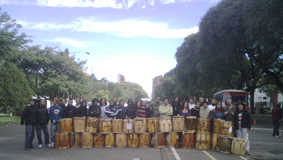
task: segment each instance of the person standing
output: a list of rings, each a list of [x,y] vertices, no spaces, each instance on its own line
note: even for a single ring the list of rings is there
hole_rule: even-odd
[[[99,103],[101,110],[100,119],[107,119],[107,115],[105,113],[105,109],[107,105],[107,102],[105,98],[101,98]]]
[[[126,113],[128,118],[130,119],[134,119],[136,116],[136,109],[133,103],[132,99],[128,99],[128,105],[126,109]]]
[[[59,121],[62,117],[62,108],[58,105],[58,101],[59,102],[57,98],[54,98],[53,101],[54,105],[50,107],[49,111],[50,115],[51,131],[51,145],[49,146],[54,147],[55,138],[55,134],[56,132],[60,133],[60,128]]]
[[[62,109],[63,111],[66,106],[66,101],[67,103],[66,99],[62,99],[61,102],[60,106]]]
[[[146,110],[145,106],[143,106],[141,101],[139,100],[138,99],[135,103],[136,112],[136,116],[139,118],[146,118]]]
[[[92,105],[89,107],[88,114],[89,117],[94,117],[99,118],[101,114],[101,108],[98,104],[98,99],[96,98],[95,97],[92,101]]]
[[[182,106],[178,113],[178,116],[191,116],[191,110],[189,110],[188,105],[188,101],[184,101],[182,104]]]
[[[201,105],[199,101],[198,103],[197,101],[196,106],[193,106],[195,107],[191,109],[191,115],[193,116],[197,116],[195,117],[199,118],[199,112]]]
[[[80,107],[79,106],[77,116],[80,117],[87,117],[87,109],[86,104],[87,106],[87,101],[86,100],[82,100]]]
[[[119,98],[115,97],[113,98],[114,104],[114,106],[118,107],[119,103],[118,105],[118,99]]]
[[[189,97],[189,105],[188,103],[189,110],[192,110],[195,106],[194,102],[194,98],[193,97]]]
[[[276,138],[280,137],[282,135],[280,134],[279,133],[280,121],[282,118],[282,111],[280,107],[282,105],[280,104],[281,103],[277,104],[275,108],[273,108],[271,114],[272,114],[272,118],[274,127],[272,136]]]
[[[49,120],[49,116],[48,109],[46,108],[44,99],[41,99],[39,102],[39,104],[36,111],[36,118],[37,124],[36,128],[38,143],[38,147],[41,148],[43,147],[42,143],[43,144],[41,136],[41,130],[43,131],[45,140],[45,145],[49,145],[50,147],[49,140],[49,134],[47,125],[48,125]]]
[[[160,107],[163,103],[159,100],[161,100],[160,97],[161,96],[156,96],[155,100],[156,101],[151,103],[152,107],[153,105],[153,110],[154,114],[153,112],[153,117],[160,117],[159,109],[159,105]]]
[[[114,119],[118,113],[118,109],[117,108],[114,104],[114,101],[112,100],[110,100],[110,105],[105,107],[104,111],[108,119]]]
[[[213,119],[222,119],[223,115],[223,111],[222,104],[221,102],[217,102],[216,105],[216,109],[215,107]]]
[[[179,110],[183,107],[181,105],[180,98],[179,97],[175,97],[172,104],[173,110],[173,116],[177,116],[179,114]]]
[[[209,102],[205,101],[204,100],[203,105],[200,109],[199,113],[200,117],[199,115],[200,118],[205,118],[211,120],[212,120],[213,116],[213,110],[212,112],[210,108],[208,108],[208,103]]]
[[[236,118],[234,118],[236,110],[236,108],[233,104],[232,101],[233,100],[229,97],[225,99],[225,103],[226,107],[223,112],[224,112],[223,119],[226,121],[231,121],[234,125],[234,119]],[[233,135],[235,138],[236,136],[237,138],[235,129],[233,126],[232,131],[233,131]]]
[[[77,117],[77,111],[78,113],[77,109],[78,110],[74,105],[73,107],[73,100],[71,99],[69,99],[68,104],[67,108],[66,106],[65,109],[63,111],[63,118],[70,118]]]
[[[199,101],[201,106],[203,106],[204,98],[205,97],[199,97]]]
[[[238,103],[237,105],[237,109],[235,115],[235,120],[234,127],[237,133],[237,137],[239,138],[243,138],[247,140],[246,150],[246,154],[250,156],[249,147],[250,149],[249,136],[248,132],[250,131],[251,127],[251,118],[249,112],[246,110],[244,108],[245,105],[242,103]]]
[[[173,113],[173,109],[171,105],[169,104],[169,100],[168,98],[164,98],[163,101],[163,103],[159,108],[160,117],[171,117]]]
[[[81,104],[81,98],[76,98],[76,108],[79,108]]]
[[[22,127],[25,123],[26,128],[25,135],[25,145],[24,147],[26,151],[30,151],[29,150],[34,148],[32,143],[34,139],[35,135],[35,128],[37,123],[36,120],[36,113],[35,100],[31,99],[30,101],[29,99],[29,103],[24,110],[21,116],[21,123]]]
[[[209,107],[207,108],[211,108],[209,109],[214,110],[216,105],[216,99],[214,98],[211,99],[211,104],[207,106]]]
[[[146,118],[149,118],[153,117],[153,108],[150,104],[150,102],[146,102],[145,106],[146,110]]]
[[[124,106],[124,100],[120,100],[119,103],[118,108],[118,112],[116,118],[117,119],[126,119],[126,110]]]

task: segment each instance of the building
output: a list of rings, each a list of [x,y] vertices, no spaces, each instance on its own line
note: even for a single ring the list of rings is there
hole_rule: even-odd
[[[125,78],[122,74],[118,74],[118,83],[122,83],[126,81]]]
[[[158,75],[160,76],[155,76],[157,77],[153,78],[152,87],[152,97],[154,100],[155,96],[155,87],[159,85],[161,83],[162,75]]]

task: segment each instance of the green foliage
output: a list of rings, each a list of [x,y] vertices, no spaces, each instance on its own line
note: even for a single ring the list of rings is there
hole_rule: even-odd
[[[109,100],[109,96],[110,92],[107,90],[100,90],[96,93],[94,93],[94,97],[92,98],[97,98],[99,100],[102,98],[106,98],[104,99]]]

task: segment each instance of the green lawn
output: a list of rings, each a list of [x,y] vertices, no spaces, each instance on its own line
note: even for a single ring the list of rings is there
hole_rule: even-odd
[[[18,116],[9,117],[11,116],[7,117],[0,117],[0,125],[11,123],[20,123],[21,119],[21,118],[22,117]]]
[[[271,117],[273,115],[267,115],[260,114],[256,115],[251,115],[251,116],[256,118],[259,117]]]

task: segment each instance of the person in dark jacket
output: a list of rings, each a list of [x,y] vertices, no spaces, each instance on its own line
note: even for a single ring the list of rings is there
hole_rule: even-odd
[[[153,117],[153,108],[150,104],[150,102],[146,102],[145,106],[146,108],[146,118],[150,118]]]
[[[106,115],[108,118],[109,119],[114,119],[118,113],[118,109],[117,108],[114,104],[114,101],[112,100],[109,101],[110,105],[105,107],[104,111]]]
[[[180,98],[179,97],[175,97],[172,104],[173,110],[173,116],[177,116],[179,114],[179,110],[183,107],[181,105]]]
[[[77,115],[79,117],[86,117],[87,115],[87,109],[86,104],[87,106],[87,101],[86,100],[82,100],[80,107],[78,108]]]
[[[281,103],[277,104],[275,108],[273,108],[271,113],[272,115],[272,117],[274,128],[272,136],[277,138],[281,136],[281,134],[279,134],[280,121],[282,118],[282,111],[280,107],[282,105],[280,104]]]
[[[189,110],[189,108],[188,101],[184,101],[181,106],[181,107],[178,112],[178,116],[191,116],[191,110]]]
[[[235,114],[234,115],[235,119],[234,121],[235,123],[233,124],[235,129],[237,133],[237,137],[239,138],[243,138],[247,140],[246,153],[247,155],[251,154],[249,152],[250,145],[249,140],[249,136],[248,132],[250,131],[251,127],[251,120],[250,113],[246,110],[244,108],[245,105],[242,103],[238,103],[237,105],[237,109]]]
[[[136,116],[136,107],[135,109],[134,104],[132,100],[133,99],[128,99],[128,105],[126,111],[126,113],[129,119],[134,119]]]
[[[51,126],[50,130],[51,138],[51,143],[50,147],[54,147],[55,141],[55,136],[56,132],[58,133],[62,132],[60,131],[60,127],[59,120],[62,119],[62,114],[63,116],[62,109],[59,105],[59,101],[56,97],[55,99],[54,97],[53,102],[54,105],[49,108],[49,113]]]
[[[92,105],[89,107],[88,114],[89,117],[94,117],[99,118],[101,114],[101,108],[98,104],[98,101],[100,101],[96,98],[95,97],[92,101]]]
[[[118,109],[118,113],[116,117],[116,119],[126,119],[126,110],[124,106],[124,100],[120,100],[119,102]]]
[[[36,111],[35,100],[31,99],[22,114],[21,119],[21,125],[24,125],[24,123],[26,127],[25,138],[25,147],[24,147],[26,151],[30,151],[29,150],[34,148],[32,143],[34,139],[35,135],[35,128],[37,123],[36,120]]]
[[[233,102],[231,98],[229,97],[225,99],[225,103],[226,107],[225,107],[223,112],[224,116],[223,114],[223,119],[226,121],[231,121],[234,125],[235,113],[237,109],[237,107],[233,105]],[[232,128],[233,132],[233,136],[236,137],[237,137],[236,133],[237,133],[234,127]]]
[[[45,139],[45,145],[49,145],[49,134],[47,125],[48,125],[49,120],[49,116],[48,109],[46,108],[44,99],[41,99],[39,102],[39,104],[36,111],[36,118],[37,124],[36,128],[38,143],[38,147],[40,148],[44,147],[41,145],[43,144],[41,136],[41,130],[43,131]]]
[[[63,111],[66,106],[66,99],[62,99],[60,105],[60,106],[62,109]]]
[[[65,109],[63,111],[63,118],[72,118],[77,116],[77,111],[78,109],[74,106],[73,105],[73,100],[71,99],[69,99],[68,104],[67,108],[66,106]]]
[[[199,113],[201,105],[200,101],[199,103],[198,101],[195,106],[193,106],[195,107],[191,109],[191,115],[193,116],[197,116],[195,117],[199,118]]]

